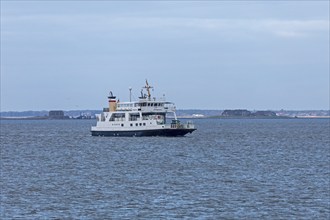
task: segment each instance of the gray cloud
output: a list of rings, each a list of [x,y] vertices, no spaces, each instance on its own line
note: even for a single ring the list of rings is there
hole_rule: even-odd
[[[257,19],[216,19],[202,18],[150,17],[128,17],[100,15],[31,15],[27,16],[8,17],[1,22],[6,28],[4,34],[8,33],[12,34],[11,25],[43,25],[51,28],[55,25],[59,28],[70,28],[75,30],[88,32],[93,31],[108,33],[114,30],[133,30],[142,31],[146,29],[156,31],[162,30],[165,31],[175,29],[186,31],[192,30],[197,31],[206,31],[223,34],[227,32],[234,34],[238,34],[243,31],[254,34],[263,33],[270,34],[281,37],[296,37],[307,36],[314,33],[329,31],[329,20],[303,20]]]

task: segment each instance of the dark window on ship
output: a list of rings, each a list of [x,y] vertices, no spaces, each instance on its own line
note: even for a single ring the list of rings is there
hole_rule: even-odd
[[[143,123],[143,126],[146,126],[146,123]]]
[[[131,126],[133,126],[132,122],[130,125]]]
[[[138,125],[142,126],[142,123],[141,123]]]
[[[136,126],[138,126],[138,123],[136,123]]]
[[[137,121],[137,119],[141,116],[137,113],[133,113],[129,114],[129,120],[132,121]]]
[[[124,125],[125,124],[121,124],[122,128]]]

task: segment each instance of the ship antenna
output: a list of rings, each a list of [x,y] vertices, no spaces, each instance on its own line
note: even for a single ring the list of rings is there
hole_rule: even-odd
[[[141,96],[139,98],[143,99],[144,98],[143,89],[141,89]]]
[[[131,101],[131,97],[132,95],[131,90],[132,92],[132,87],[129,87],[130,95],[130,103]]]

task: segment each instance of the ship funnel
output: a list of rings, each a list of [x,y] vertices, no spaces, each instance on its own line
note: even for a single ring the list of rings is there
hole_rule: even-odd
[[[116,111],[117,106],[116,95],[115,97],[111,91],[110,92],[108,97],[109,107],[109,111],[111,112]]]

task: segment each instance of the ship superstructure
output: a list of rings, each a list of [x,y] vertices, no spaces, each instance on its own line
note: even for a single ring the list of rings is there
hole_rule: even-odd
[[[141,91],[141,95],[138,101],[123,102],[119,102],[111,91],[108,97],[109,106],[108,108],[104,108],[102,114],[96,114],[97,124],[91,128],[92,135],[95,136],[183,136],[196,130],[194,125],[192,122],[182,123],[178,120],[175,111],[176,109],[174,103],[163,100],[157,100],[156,98],[152,98],[150,90],[153,86],[149,86],[147,79],[146,84]],[[142,93],[146,89],[147,94]],[[166,116],[172,116],[172,120]],[[172,122],[167,123],[168,120]]]

